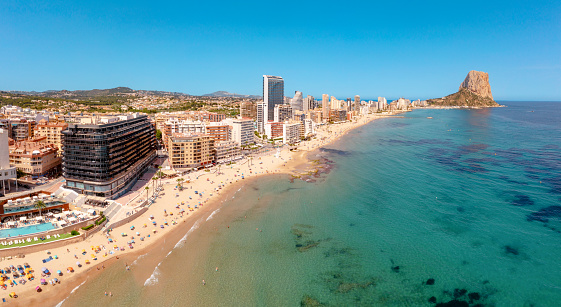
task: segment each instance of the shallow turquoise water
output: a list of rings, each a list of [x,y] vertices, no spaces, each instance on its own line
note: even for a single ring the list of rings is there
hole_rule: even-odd
[[[126,282],[131,280],[119,267],[80,290],[67,302],[87,305],[103,288],[120,286],[122,295],[108,304],[134,306],[141,304],[180,306],[187,301],[195,306],[297,306],[304,302],[317,302],[331,306],[431,306],[428,300],[433,296],[440,303],[455,299],[472,304],[507,306],[556,306],[561,300],[561,151],[561,103],[506,103],[510,107],[481,110],[418,110],[405,114],[404,118],[381,119],[354,131],[321,153],[335,162],[334,171],[315,183],[291,182],[285,177],[266,178],[246,187],[208,221],[203,220],[182,246],[166,257],[163,250],[159,267],[141,267],[150,272],[157,272],[157,281],[150,285]],[[204,245],[205,253],[196,252],[198,244]],[[434,279],[434,285],[424,284],[430,278]]]

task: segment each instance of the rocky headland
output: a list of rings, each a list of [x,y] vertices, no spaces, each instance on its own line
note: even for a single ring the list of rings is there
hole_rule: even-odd
[[[461,84],[458,92],[452,94],[441,98],[430,99],[426,101],[430,106],[450,107],[467,107],[471,108],[490,107],[496,107],[500,106],[493,98],[489,81],[489,77],[488,73],[471,70],[468,74],[465,79]]]

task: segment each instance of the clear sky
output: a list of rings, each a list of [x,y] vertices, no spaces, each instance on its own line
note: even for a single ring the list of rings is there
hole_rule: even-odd
[[[68,1],[2,0],[0,4],[0,90],[94,89],[126,86],[136,89],[176,91],[197,95],[223,90],[237,93],[262,95],[262,74],[280,75],[285,79],[285,95],[292,96],[295,90],[318,97],[324,92],[340,99],[358,94],[365,98],[385,97],[434,98],[455,92],[470,70],[488,71],[494,98],[498,100],[561,100],[561,1],[395,1],[192,1]]]

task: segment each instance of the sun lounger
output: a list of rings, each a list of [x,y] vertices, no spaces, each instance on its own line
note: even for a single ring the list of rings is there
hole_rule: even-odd
[[[38,238],[36,237],[34,237],[34,241],[38,241]]]
[[[46,239],[50,239],[52,237],[50,235],[46,235]]]

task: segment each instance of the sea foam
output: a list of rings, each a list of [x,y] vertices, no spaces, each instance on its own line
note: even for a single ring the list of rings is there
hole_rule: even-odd
[[[200,223],[200,219],[199,218],[184,236],[178,241],[174,247],[174,249],[183,247],[189,234],[193,232],[194,230],[198,228]]]
[[[213,217],[216,213],[220,211],[220,209],[217,209],[211,213],[207,218],[206,221],[208,221],[213,218]]]
[[[158,277],[160,274],[159,265],[160,267],[161,262],[158,264],[153,272],[149,278],[145,281],[144,286],[149,286],[154,285],[158,283]]]
[[[72,294],[81,286],[87,281],[87,279],[85,280],[79,285],[74,288],[70,293],[71,294]],[[61,307],[62,305],[69,296],[67,296],[67,297],[57,304],[55,307]]]

